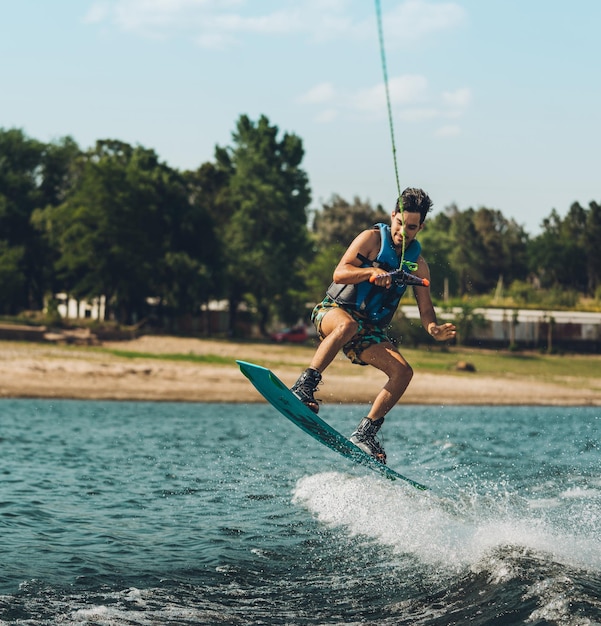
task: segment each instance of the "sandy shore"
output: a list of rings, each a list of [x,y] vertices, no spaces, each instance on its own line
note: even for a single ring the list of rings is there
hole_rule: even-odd
[[[233,363],[233,359],[247,360],[268,366],[288,385],[292,385],[311,357],[312,348],[263,344],[241,344],[208,340],[147,336],[127,342],[104,342],[103,346],[117,350],[150,354],[171,354],[212,356],[221,361],[214,364],[156,359],[144,357],[131,359],[87,348],[23,342],[0,342],[0,397],[60,398],[259,403],[262,399]],[[448,404],[601,405],[601,380],[592,378],[583,386],[510,378],[506,376],[488,377],[477,373],[455,372],[436,374],[417,371],[402,403],[443,405]],[[352,366],[342,355],[328,369],[318,395],[326,403],[369,403],[385,381],[384,375],[374,369]]]

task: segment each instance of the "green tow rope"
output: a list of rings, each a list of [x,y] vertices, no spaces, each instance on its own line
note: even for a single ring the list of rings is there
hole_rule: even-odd
[[[399,202],[399,208],[404,230],[404,217],[401,198],[401,192],[399,178],[395,137],[392,111],[390,95],[385,50],[380,1],[375,0],[376,14],[379,40],[381,61],[386,97],[389,127],[390,131],[393,160],[396,185],[397,189],[397,195]],[[403,237],[403,242],[400,266],[401,269],[405,265],[409,271],[417,271],[417,263],[404,260],[405,252],[405,240]]]

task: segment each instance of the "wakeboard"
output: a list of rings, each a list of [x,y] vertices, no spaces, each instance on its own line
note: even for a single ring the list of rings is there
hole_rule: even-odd
[[[304,431],[321,443],[353,462],[369,468],[392,480],[401,480],[420,490],[427,490],[427,487],[406,477],[385,465],[379,462],[356,446],[340,433],[319,417],[303,404],[277,376],[267,368],[252,363],[237,360],[241,371],[267,401],[283,415]]]

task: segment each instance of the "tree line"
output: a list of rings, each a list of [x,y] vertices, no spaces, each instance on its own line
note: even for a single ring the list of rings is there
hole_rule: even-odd
[[[180,171],[162,162],[154,150],[116,140],[99,140],[89,150],[82,150],[70,136],[47,143],[28,137],[21,129],[0,129],[0,315],[9,316],[42,309],[54,294],[65,293],[81,301],[105,296],[107,318],[126,324],[148,317],[150,297],[162,316],[195,315],[212,300],[228,300],[230,333],[235,333],[241,304],[248,304],[264,334],[274,318],[290,323],[305,315],[307,303],[321,299],[340,255],[358,231],[388,219],[391,207],[374,206],[356,197],[349,202],[336,194],[312,212],[309,179],[302,166],[304,151],[302,139],[293,133],[282,132],[264,116],[255,121],[243,114],[237,119],[230,146],[215,146],[214,159],[191,171]],[[575,202],[563,219],[554,209],[543,222],[541,234],[532,238],[517,222],[505,218],[499,210],[485,208],[461,210],[453,205],[429,217],[420,236],[433,276],[433,293],[436,299],[492,293],[500,284],[525,302],[547,292],[599,297],[601,293],[601,206],[593,201],[586,209]]]

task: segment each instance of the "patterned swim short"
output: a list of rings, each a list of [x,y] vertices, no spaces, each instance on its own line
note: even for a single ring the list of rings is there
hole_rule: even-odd
[[[381,328],[371,323],[363,316],[356,311],[342,306],[337,303],[328,296],[326,296],[323,301],[315,306],[312,313],[311,320],[315,327],[320,337],[323,338],[321,331],[321,323],[326,313],[335,308],[341,308],[353,318],[358,324],[358,328],[357,332],[353,338],[343,346],[343,352],[352,363],[363,365],[369,365],[360,358],[363,351],[373,345],[386,342],[390,342],[390,338],[386,334]]]

